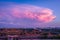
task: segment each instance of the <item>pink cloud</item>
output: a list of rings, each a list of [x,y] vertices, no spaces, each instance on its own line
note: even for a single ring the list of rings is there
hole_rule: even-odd
[[[51,9],[38,7],[29,5],[18,5],[16,8],[16,6],[12,8],[14,9],[11,9],[12,11],[11,15],[17,18],[27,18],[28,20],[28,18],[33,20],[34,19],[38,21],[46,22],[50,22],[54,20],[54,19],[57,17],[53,15],[53,11]]]
[[[1,12],[0,10],[0,23],[9,24],[16,25],[29,26],[35,26],[38,25],[36,26],[41,26],[42,23],[48,23],[53,21],[56,17],[53,13],[53,11],[51,9],[47,8],[40,7],[29,5],[18,5],[12,4],[9,6],[5,6],[5,8],[3,7],[0,8]]]

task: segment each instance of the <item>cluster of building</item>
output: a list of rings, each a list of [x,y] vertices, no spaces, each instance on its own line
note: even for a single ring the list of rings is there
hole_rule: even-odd
[[[4,28],[2,29],[0,29],[0,40],[22,40],[27,39],[25,40],[30,39],[28,40],[32,39],[30,40],[35,39],[33,40],[38,39],[52,39],[56,38],[59,39],[60,37],[60,33],[59,32],[49,31],[46,29],[39,29],[41,30],[35,29],[18,29],[12,28],[8,29]]]

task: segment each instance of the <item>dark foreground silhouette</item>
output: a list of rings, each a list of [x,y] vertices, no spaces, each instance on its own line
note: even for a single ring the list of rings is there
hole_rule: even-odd
[[[60,39],[60,29],[34,29],[30,28],[26,29],[18,28],[19,29],[13,28],[0,28],[0,40],[12,40],[25,39],[37,39],[35,40],[40,39]]]

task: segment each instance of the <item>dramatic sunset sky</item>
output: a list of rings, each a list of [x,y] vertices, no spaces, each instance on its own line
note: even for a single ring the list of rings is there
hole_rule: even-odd
[[[41,28],[57,28],[55,27],[60,28],[60,0],[0,0],[0,28],[38,28],[36,27]]]

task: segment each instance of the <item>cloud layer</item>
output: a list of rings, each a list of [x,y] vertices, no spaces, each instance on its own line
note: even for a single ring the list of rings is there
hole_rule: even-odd
[[[25,26],[34,25],[38,23],[41,23],[39,24],[43,23],[47,23],[52,21],[57,17],[53,15],[53,11],[51,9],[40,7],[29,5],[18,5],[12,4],[14,5],[7,5],[0,7],[0,23],[11,24],[12,24],[16,25],[14,24],[19,25],[24,25]]]

